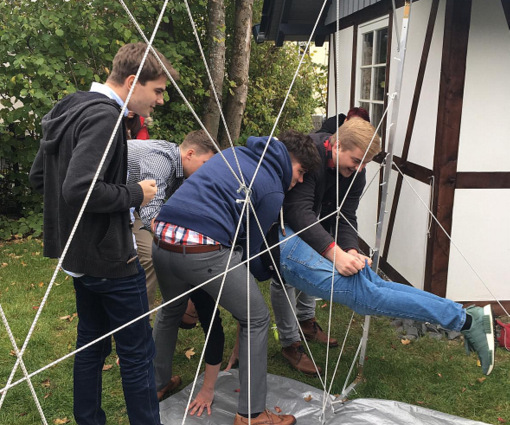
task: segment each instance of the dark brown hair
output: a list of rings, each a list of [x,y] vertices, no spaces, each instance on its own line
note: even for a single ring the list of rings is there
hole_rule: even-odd
[[[317,148],[310,136],[304,134],[294,130],[286,130],[279,135],[279,139],[286,147],[290,155],[308,172],[312,172],[320,166],[321,162]]]
[[[126,78],[137,73],[139,67],[147,48],[147,44],[139,42],[140,43],[130,43],[121,47],[113,59],[112,72],[107,79],[119,85],[123,84]],[[161,76],[166,75],[165,71],[157,60],[152,51],[150,51],[146,59],[138,80],[140,84],[144,85],[149,81],[158,80]],[[162,62],[174,80],[179,80],[179,74],[162,54],[156,50],[157,53]]]

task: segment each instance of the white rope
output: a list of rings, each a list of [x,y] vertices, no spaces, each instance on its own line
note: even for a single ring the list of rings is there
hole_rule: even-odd
[[[111,135],[102,158],[90,186],[72,229],[69,237],[63,250],[54,273],[38,310],[22,347],[20,351],[20,357],[18,357],[7,382],[7,387],[12,381],[14,375],[20,362],[20,359],[23,355],[44,307],[57,275],[69,248],[79,223],[98,178],[116,134],[123,120],[123,116],[135,87],[149,51],[163,16],[168,0],[165,0],[162,10],[159,16],[154,30],[135,77],[124,104],[121,109],[119,116]],[[0,409],[1,407],[8,391],[4,391],[0,400]]]
[[[193,31],[205,68],[211,87],[220,115],[227,137],[235,158],[239,173],[244,184],[244,180],[241,168],[234,148],[234,144],[232,140],[231,136],[222,108],[222,106],[218,97],[217,90],[214,84],[210,71],[209,65],[205,56],[196,27],[195,21],[194,20],[187,0],[184,0],[189,18],[192,25]]]
[[[28,376],[28,372],[26,368],[19,350],[13,334],[8,322],[1,304],[0,305],[0,314],[8,335],[10,341],[15,353],[18,360],[19,360],[20,364],[23,374],[27,380],[31,393],[42,421],[44,425],[48,424],[45,416],[36,393],[32,383]]]
[[[341,211],[344,203],[348,196],[356,178],[359,173],[359,167],[357,167],[349,186],[339,206],[338,204],[339,198],[339,164],[337,159],[336,167],[336,195],[337,211]],[[330,296],[330,303],[329,307],[330,311],[328,322],[328,331],[327,336],[329,342],[332,319],[332,310],[335,276],[336,248],[333,253]],[[366,157],[373,142],[391,104],[395,96],[394,93],[390,98],[390,100],[383,114],[365,151],[361,160],[362,165],[365,161]],[[335,228],[335,245],[338,245],[338,239],[339,216],[337,213]],[[325,376],[327,379],[327,370],[329,362],[329,344],[327,344],[326,353],[326,361]],[[340,144],[338,138],[338,130],[336,133],[337,140],[336,141],[337,157],[338,159],[339,146]],[[325,399],[330,394],[325,392],[323,400]],[[334,376],[332,376],[333,381]]]
[[[241,172],[239,177],[226,159],[222,151],[201,120],[196,113],[194,109],[174,79],[164,65],[161,59],[151,44],[149,46],[159,64],[165,72],[167,77],[177,91],[180,96],[197,122],[207,135],[209,139],[214,146],[217,152],[223,159],[226,165],[240,185],[244,185],[244,179]],[[119,0],[122,6],[128,14],[129,17],[135,26],[140,35],[147,44],[149,44],[143,31],[132,14],[131,13],[123,0]]]
[[[278,282],[282,287],[284,293],[293,316],[298,326],[302,341],[305,345],[306,349],[309,354],[316,371],[318,370],[318,368],[313,355],[306,339],[303,331],[301,327],[295,310],[295,306],[291,300],[289,295],[285,286],[285,282],[283,278],[280,273],[280,269],[275,260],[272,254],[272,248],[279,246],[279,243],[274,245],[270,247],[265,236],[260,223],[257,216],[255,216],[259,230],[261,233],[264,245],[267,249],[260,253],[261,255],[267,252],[269,254],[273,268],[277,276]],[[318,372],[317,376],[323,388],[325,387],[325,383],[323,382],[322,378]],[[280,216],[281,218],[283,214],[281,212]],[[283,207],[282,210],[283,213]],[[283,227],[283,221],[282,224]]]
[[[234,237],[234,243],[232,244],[226,266],[226,270],[220,275],[214,277],[199,285],[198,285],[185,293],[157,307],[155,310],[162,308],[180,298],[184,295],[188,294],[200,288],[206,284],[216,279],[220,276],[222,276],[222,281],[211,317],[211,319],[205,339],[204,346],[199,361],[186,406],[190,405],[197,382],[203,360],[212,329],[215,316],[218,308],[227,274],[231,270],[237,267],[229,268],[232,257],[235,250],[235,241],[237,240],[243,220],[239,219]],[[245,201],[241,212],[241,218],[247,210]],[[187,415],[187,409],[185,409],[184,415],[182,421],[182,425],[184,425]]]
[[[295,72],[290,85],[283,102],[272,129],[269,136],[269,140],[271,140],[274,134],[277,125],[282,114],[300,69],[310,45],[314,35],[321,16],[328,1],[329,0],[324,0],[320,11],[309,38],[306,45],[305,49],[302,55],[297,68]],[[268,148],[269,144],[266,144],[265,148],[263,151],[260,159],[249,186],[250,190],[263,160],[266,152]]]
[[[333,382],[339,367],[340,363],[345,347],[349,333],[350,330],[353,322],[354,322],[354,317],[355,313],[356,312],[352,311],[350,320],[349,320],[347,328],[344,337],[341,347],[339,355],[333,372],[331,381],[330,386],[327,393],[328,397],[331,394]],[[355,363],[357,357],[355,355],[352,362]]]
[[[472,265],[465,256],[461,250],[448,233],[431,210],[427,204],[420,196],[411,184],[408,179],[397,165],[393,164],[399,173],[402,175],[403,179],[409,186],[423,205],[428,212],[430,217],[434,220],[463,259],[468,266],[483,285],[485,288],[505,313],[508,316],[510,316],[508,312],[502,304]]]

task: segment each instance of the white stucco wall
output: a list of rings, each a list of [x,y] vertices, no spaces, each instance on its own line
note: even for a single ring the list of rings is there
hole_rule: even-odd
[[[506,105],[510,95],[510,31],[499,0],[473,0],[471,24],[466,69],[466,83],[461,125],[458,172],[497,171],[510,171],[510,122]],[[508,214],[510,207],[510,189],[487,189],[477,190],[457,189],[455,194],[447,296],[458,301],[510,300],[510,269],[499,266],[508,263],[510,256],[508,240],[510,229]],[[429,223],[428,205],[432,195],[430,186],[409,178],[412,189],[405,181],[403,184],[389,252],[383,254],[394,268],[416,287],[423,288]],[[413,133],[408,160],[429,169],[433,167],[445,14],[445,2],[440,2]],[[395,154],[401,156],[432,0],[421,0],[412,6],[399,114],[395,135]],[[353,28],[340,31],[339,68],[341,75],[339,87],[340,111],[347,112],[349,103]],[[375,226],[377,210],[378,181],[367,192],[359,204],[358,216],[360,235],[370,245],[375,244]],[[394,170],[389,183],[390,191],[385,207],[390,211],[397,174]],[[397,64],[391,60],[389,92],[395,91]],[[330,56],[330,90],[335,90],[333,71],[334,52]],[[373,164],[366,168],[368,181],[379,165]],[[402,24],[402,8],[396,12],[399,30]],[[393,33],[392,57],[396,56],[396,34]],[[334,97],[330,92],[330,109]]]

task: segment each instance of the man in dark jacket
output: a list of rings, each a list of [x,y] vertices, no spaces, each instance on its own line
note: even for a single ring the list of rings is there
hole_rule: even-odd
[[[284,219],[295,232],[308,228],[300,234],[301,238],[319,253],[332,261],[335,254],[335,266],[342,275],[351,275],[363,268],[367,258],[360,254],[358,245],[356,212],[365,183],[365,165],[380,151],[380,138],[376,135],[370,145],[375,129],[371,124],[360,118],[355,117],[345,121],[334,135],[324,132],[311,134],[321,158],[321,167],[314,173],[307,174],[302,184],[298,185],[286,195],[284,203]],[[297,322],[285,292],[289,295],[292,305],[296,307],[296,315],[306,340],[316,341],[333,347],[339,345],[335,339],[327,337],[315,319],[315,297],[301,293],[298,298],[295,290],[290,284],[285,284],[285,290],[277,277],[273,277],[271,285],[271,299],[283,355],[294,368],[307,374],[321,373],[321,368],[315,366],[303,348]],[[326,195],[336,194],[338,184],[339,202],[343,201],[336,243],[334,237],[317,221]],[[360,171],[355,175],[356,168]]]
[[[306,171],[315,169],[319,162],[316,149],[310,137],[294,132],[287,132],[280,136],[281,141],[253,137],[248,139],[247,146],[226,150],[210,159],[183,184],[163,206],[154,224],[155,243],[153,247],[153,262],[164,301],[176,300],[166,306],[167,319],[164,327],[155,323],[154,336],[158,347],[166,345],[167,351],[157,351],[156,363],[171,360],[175,349],[179,323],[187,304],[188,290],[200,285],[239,321],[239,366],[240,388],[238,411],[233,425],[248,424],[250,414],[252,425],[272,424],[289,425],[296,423],[292,415],[275,415],[266,409],[267,340],[269,320],[269,312],[255,280],[243,262],[243,258],[251,258],[259,252],[264,235],[278,216],[286,191],[302,180]],[[156,368],[158,391],[167,385],[172,375],[171,368]]]
[[[129,209],[145,204],[153,198],[156,192],[155,180],[147,180],[127,185],[127,149],[126,130],[122,124],[113,132],[147,47],[142,43],[124,45],[117,53],[113,61],[112,71],[105,84],[93,83],[90,91],[71,94],[59,102],[42,120],[43,138],[29,176],[34,188],[44,194],[44,255],[53,258],[63,257],[62,268],[73,277],[79,321],[78,326],[77,349],[147,312],[148,306],[144,272],[139,263],[133,241]],[[148,316],[114,334],[121,367],[122,383],[130,424],[160,425],[159,409],[155,386],[153,366],[154,347]],[[74,416],[79,425],[106,424],[106,415],[101,406],[101,373],[104,361],[111,351],[111,338],[106,338],[76,354],[74,366]],[[163,105],[163,94],[166,88],[167,76],[154,55],[150,53],[147,57],[127,107],[141,116],[148,117],[156,105]],[[98,168],[99,172],[83,213],[67,251],[63,252]],[[177,78],[178,74],[163,56],[158,53],[161,60],[173,77]],[[111,138],[112,142],[101,168],[101,160]]]

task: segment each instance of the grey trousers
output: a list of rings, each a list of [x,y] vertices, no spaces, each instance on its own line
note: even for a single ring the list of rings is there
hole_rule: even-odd
[[[294,316],[293,312],[293,308],[299,321],[304,321],[315,317],[315,313],[316,301],[314,296],[311,296],[285,283],[285,288],[293,306],[290,305],[286,295],[282,286],[276,279],[271,279],[271,284],[270,288],[272,308],[274,312],[276,325],[278,330],[280,343],[285,348],[296,342],[301,340],[298,324]]]
[[[243,265],[227,273],[219,304],[231,313],[240,323],[239,344],[239,369],[240,387],[238,413],[248,414],[248,373],[250,369],[251,391],[251,413],[264,412],[266,405],[267,381],[267,342],[270,317],[268,308],[253,276],[249,275],[247,280],[247,267]],[[225,271],[230,252],[229,248],[198,254],[185,254],[166,251],[153,244],[153,261],[163,299],[171,300],[195,286],[221,274]],[[176,345],[179,324],[187,305],[188,295],[168,305],[164,310],[158,310],[154,326],[153,335],[156,346],[156,356],[154,361],[156,376],[156,386],[158,391],[168,384],[172,375],[172,360]],[[221,275],[201,288],[206,291],[217,300],[222,280]],[[242,249],[238,248],[233,254],[230,264],[230,268],[240,263],[242,256]],[[248,292],[250,296],[250,333],[248,336],[248,315],[247,296]],[[251,368],[248,364],[248,338],[250,342]],[[164,313],[166,318],[159,317]],[[214,340],[208,342],[214,344]]]

